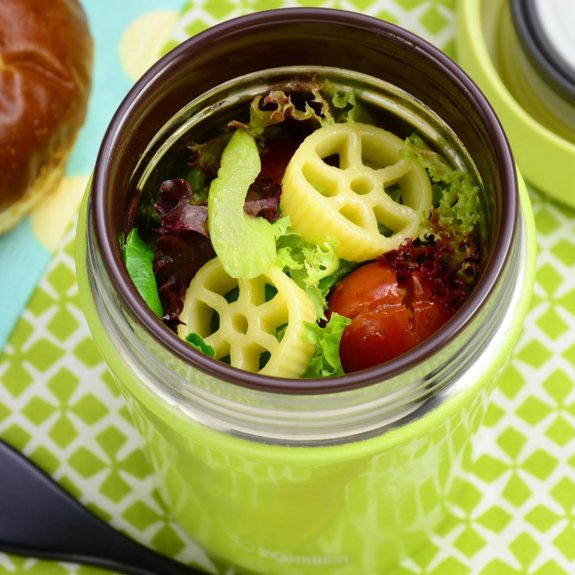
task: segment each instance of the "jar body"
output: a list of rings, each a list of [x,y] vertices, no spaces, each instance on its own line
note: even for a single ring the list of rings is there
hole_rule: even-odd
[[[189,426],[178,431],[142,402],[131,402],[131,416],[146,440],[147,449],[161,482],[162,495],[179,523],[207,552],[218,564],[237,567],[239,572],[263,575],[356,575],[360,573],[376,575],[388,572],[404,557],[412,555],[422,548],[443,519],[446,503],[457,499],[460,484],[457,479],[465,459],[470,456],[470,438],[485,411],[488,385],[483,391],[450,413],[446,419],[423,425],[416,435],[408,438],[378,437],[356,445],[304,448],[258,444]]]
[[[90,249],[87,204],[83,208],[78,228],[77,273],[86,316],[95,340],[127,399],[134,422],[144,437],[164,497],[178,522],[217,562],[238,567],[241,572],[265,575],[348,575],[384,573],[406,555],[414,555],[441,521],[446,502],[456,497],[456,478],[471,449],[470,439],[481,420],[491,387],[501,371],[520,332],[531,293],[535,264],[534,228],[527,195],[523,187],[521,225],[514,247],[514,261],[504,281],[511,287],[510,301],[503,321],[472,366],[467,368],[444,401],[429,404],[426,412],[369,437],[307,446],[286,441],[272,442],[216,428],[208,420],[190,416],[177,398],[158,395],[153,382],[142,375],[141,359],[131,353],[126,336],[114,332],[114,326],[125,318],[108,318],[92,279],[98,274]],[[191,384],[199,395],[205,382],[200,374]]]
[[[204,433],[191,426],[179,432],[140,401],[131,404],[132,417],[144,437],[155,469],[161,478],[163,496],[182,527],[220,564],[238,567],[239,572],[263,575],[305,575],[318,573],[331,575],[378,574],[387,572],[404,557],[415,554],[424,545],[443,518],[446,502],[457,497],[457,478],[471,447],[469,440],[484,411],[487,394],[481,393],[444,419],[423,427],[416,437],[407,439],[378,437],[358,446],[307,448],[264,445],[230,437],[209,437],[219,432]],[[318,449],[326,452],[316,458]]]
[[[97,162],[90,201],[86,201],[79,223],[77,276],[86,316],[94,337],[126,397],[134,420],[145,438],[164,496],[177,521],[219,562],[239,567],[240,572],[264,575],[381,575],[406,555],[414,555],[441,520],[446,501],[453,497],[458,471],[470,453],[470,436],[479,424],[491,388],[519,334],[528,305],[534,277],[534,227],[525,189],[518,207],[516,173],[504,134],[490,107],[474,85],[442,53],[408,33],[379,20],[337,10],[288,9],[282,12],[256,13],[196,36],[150,70],[122,103],[107,132]],[[180,111],[188,110],[190,122],[220,108],[225,99],[209,100],[211,91],[258,73],[292,67],[336,68],[384,81],[394,89],[377,91],[372,102],[390,106],[390,129],[400,117],[422,134],[436,125],[438,137],[426,137],[443,152],[453,138],[459,143],[485,196],[482,235],[486,245],[482,275],[460,312],[428,341],[386,364],[331,380],[281,380],[243,372],[201,355],[169,331],[145,305],[126,274],[120,246],[131,204],[140,192],[140,169],[155,171],[155,165],[147,161],[180,137]],[[208,98],[201,112],[190,113],[201,99]],[[433,114],[441,122],[419,122]],[[466,161],[452,164],[468,169]]]

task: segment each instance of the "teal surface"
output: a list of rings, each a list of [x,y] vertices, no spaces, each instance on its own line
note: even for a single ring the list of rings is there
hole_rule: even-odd
[[[121,67],[118,56],[118,45],[128,25],[142,14],[155,10],[179,10],[183,5],[183,0],[83,0],[95,42],[95,57],[93,73],[93,86],[87,119],[78,137],[66,170],[67,176],[88,175],[92,170],[104,132],[117,107],[132,85],[132,81]],[[2,274],[0,285],[0,301],[9,303],[0,313],[0,351],[4,347],[17,321],[51,258],[52,253],[35,238],[29,215],[15,229],[0,237],[0,267]],[[146,44],[147,38],[142,38],[142,43]]]
[[[52,254],[38,242],[32,230],[30,218],[26,217],[16,228],[0,238],[0,268],[2,272],[2,277],[0,281],[0,302],[10,302],[5,305],[0,313],[0,350],[4,347],[13,327],[18,319],[36,285],[40,281],[45,267]]]

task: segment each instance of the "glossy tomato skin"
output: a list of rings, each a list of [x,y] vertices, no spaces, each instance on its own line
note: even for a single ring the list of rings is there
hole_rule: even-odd
[[[351,319],[351,323],[344,331],[340,345],[340,355],[344,371],[348,373],[368,368],[390,360],[408,351],[437,331],[453,314],[455,310],[433,301],[432,283],[416,271],[400,283],[396,273],[388,264],[377,261],[363,265],[337,284],[328,301],[328,310],[336,312]]]
[[[340,357],[344,371],[348,373],[368,368],[390,360],[406,352],[418,343],[413,332],[404,306],[395,305],[387,308],[361,314],[353,318],[351,324],[345,328],[340,344]]]
[[[455,310],[436,303],[431,301],[422,301],[413,304],[413,312],[414,330],[417,335],[418,343],[425,340],[432,335],[453,316]]]
[[[413,272],[410,277],[406,280],[406,290],[409,295],[406,304],[411,307],[411,311],[413,319],[413,328],[417,336],[418,342],[423,341],[435,333],[454,314],[455,309],[433,301],[433,288],[430,280],[423,278],[421,272]]]
[[[336,285],[329,298],[328,305],[330,309],[348,318],[353,318],[361,314],[371,311],[380,306],[401,305],[405,294],[401,291],[394,271],[378,262],[375,262],[361,266],[352,272]]]

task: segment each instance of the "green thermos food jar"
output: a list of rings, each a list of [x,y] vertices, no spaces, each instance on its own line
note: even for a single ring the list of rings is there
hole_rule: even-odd
[[[442,520],[445,498],[457,496],[453,490],[494,384],[522,328],[533,282],[535,249],[531,208],[502,128],[482,93],[449,58],[421,39],[391,24],[355,13],[320,9],[288,9],[256,13],[215,26],[177,47],[142,77],[117,110],[103,142],[78,227],[77,275],[87,319],[95,339],[126,398],[135,423],[145,439],[162,494],[179,523],[218,563],[260,575],[379,575],[422,546]],[[240,369],[206,355],[177,336],[147,306],[127,273],[122,251],[126,230],[149,185],[165,178],[191,135],[207,132],[259,94],[286,84],[312,82],[322,77],[352,96],[371,122],[404,138],[415,132],[453,166],[469,174],[481,189],[480,269],[469,297],[438,331],[408,351],[376,366],[329,378],[291,378]],[[364,164],[373,163],[374,152],[364,152]],[[362,184],[356,184],[355,193],[365,195]]]

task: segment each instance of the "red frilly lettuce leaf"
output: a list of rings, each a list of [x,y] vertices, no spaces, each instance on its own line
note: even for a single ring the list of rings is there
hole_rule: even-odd
[[[173,328],[178,324],[178,317],[182,310],[186,291],[191,280],[200,267],[215,256],[208,234],[207,225],[207,206],[190,203],[192,199],[192,190],[187,180],[173,179],[161,183],[159,201],[154,205],[162,223],[157,231],[159,236],[156,242],[154,269],[158,290],[164,313],[162,318],[166,324]]]
[[[182,231],[194,231],[208,238],[207,216],[208,218],[207,206],[204,204],[195,204],[191,203],[192,197],[192,190],[188,182],[182,179],[173,179],[163,182],[160,188],[160,200],[155,206],[161,220],[161,226],[157,231],[161,234],[165,234]]]
[[[397,250],[393,250],[381,256],[380,260],[395,270],[400,284],[406,281],[413,272],[420,272],[432,287],[432,299],[442,305],[453,309],[458,307],[468,298],[480,270],[480,261],[479,250],[476,244],[469,240],[463,240],[456,248],[448,242],[441,239],[424,243],[419,240],[406,239]]]
[[[157,241],[154,263],[154,270],[164,313],[162,318],[166,324],[173,328],[179,323],[178,317],[182,310],[186,292],[192,279],[196,273],[206,262],[216,256],[209,239],[194,231],[179,231],[160,235]]]

